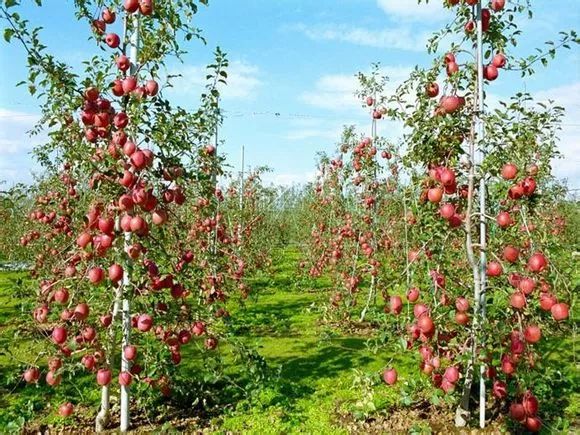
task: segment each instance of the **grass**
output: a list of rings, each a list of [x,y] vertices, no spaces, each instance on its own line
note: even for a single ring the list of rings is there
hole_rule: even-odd
[[[367,345],[367,337],[346,334],[322,324],[320,306],[329,297],[324,287],[329,284],[323,280],[313,283],[299,279],[296,274],[297,252],[286,250],[278,258],[272,276],[262,275],[255,277],[252,283],[253,295],[244,307],[232,302],[230,307],[232,332],[235,340],[258,352],[244,365],[266,363],[268,368],[268,380],[264,381],[259,373],[240,366],[232,345],[225,343],[219,347],[226,381],[208,381],[213,410],[205,415],[202,424],[218,432],[252,433],[259,434],[300,433],[332,434],[349,433],[341,416],[362,420],[382,414],[387,416],[387,410],[409,404],[411,400],[407,392],[420,390],[425,380],[416,380],[416,354],[397,351],[395,341],[391,351],[383,350],[376,353]],[[10,349],[0,353],[0,432],[16,431],[31,419],[37,424],[62,423],[51,410],[44,409],[47,403],[59,403],[71,387],[54,390],[43,386],[25,386],[17,380],[23,367],[20,361],[28,360],[35,350],[33,343],[26,335],[18,336],[19,320],[30,312],[25,298],[13,298],[13,294],[24,275],[0,272],[0,349]],[[557,370],[545,394],[554,398],[545,408],[552,415],[562,414],[562,420],[550,422],[558,428],[568,428],[579,412],[578,375],[575,365],[573,339],[545,344],[548,359]],[[195,379],[201,365],[208,363],[195,347],[185,347],[183,353],[182,372],[185,379]],[[89,405],[99,403],[93,377],[85,374],[78,379],[78,388]],[[391,363],[398,368],[400,383],[390,389],[380,382],[379,371]],[[428,432],[428,422],[417,422],[417,427]]]

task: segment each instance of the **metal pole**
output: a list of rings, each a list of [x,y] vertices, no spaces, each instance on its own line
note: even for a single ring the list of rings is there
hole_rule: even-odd
[[[487,231],[485,218],[486,214],[486,185],[485,174],[481,173],[481,164],[484,158],[485,146],[485,134],[483,118],[484,112],[483,69],[483,39],[482,16],[482,4],[478,1],[477,6],[477,51],[476,55],[477,63],[477,97],[478,101],[477,126],[478,148],[477,146],[478,164],[480,169],[479,198],[480,244],[480,285],[479,300],[475,302],[479,305],[480,327],[481,332],[485,319],[486,263],[486,231]],[[485,370],[485,363],[481,363],[480,368],[479,401],[479,422],[480,428],[485,428],[486,388],[484,376]],[[482,342],[483,337],[480,335]]]
[[[131,244],[131,232],[124,233],[124,240],[125,254],[127,255],[126,268],[123,278],[122,301],[122,329],[121,352],[121,371],[129,372],[131,367],[130,361],[125,358],[124,351],[125,346],[129,345],[131,340],[131,321],[130,298],[128,294],[131,290],[132,261],[128,255],[128,250]],[[132,18],[132,33],[130,39],[130,56],[131,66],[130,73],[137,76],[138,68],[139,38],[139,14],[135,14]],[[122,385],[120,389],[120,432],[127,432],[129,428],[130,420],[129,404],[130,400],[130,387]]]

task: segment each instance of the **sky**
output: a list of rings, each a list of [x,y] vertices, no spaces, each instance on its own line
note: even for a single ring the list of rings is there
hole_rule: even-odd
[[[175,88],[166,94],[174,103],[192,109],[197,107],[202,84],[203,69],[212,59],[212,51],[217,45],[227,52],[230,61],[228,86],[223,91],[222,107],[226,116],[219,135],[224,142],[219,151],[226,154],[234,172],[240,169],[240,150],[244,145],[246,169],[266,165],[273,170],[265,177],[268,183],[287,185],[309,181],[314,177],[317,151],[334,151],[344,125],[356,125],[362,133],[370,131],[370,120],[353,95],[357,85],[355,74],[359,71],[368,71],[372,62],[380,62],[384,73],[391,79],[388,89],[392,91],[416,65],[430,65],[431,59],[425,50],[426,38],[451,18],[438,0],[419,6],[412,0],[210,0],[210,7],[201,7],[194,24],[202,29],[208,45],[193,41],[185,47],[189,52],[182,63],[171,61],[168,66],[169,74],[181,73],[183,77],[174,81]],[[538,66],[536,76],[523,79],[516,73],[501,72],[499,77],[487,90],[492,100],[506,98],[519,91],[528,91],[540,100],[554,99],[568,110],[561,135],[561,150],[565,158],[555,163],[556,176],[568,179],[571,188],[580,187],[580,52],[577,46],[560,52],[556,61],[545,68]],[[25,87],[14,87],[17,82],[26,78],[26,55],[21,45],[4,43],[3,39],[0,43],[0,180],[9,186],[17,182],[31,182],[33,171],[38,170],[30,154],[32,147],[45,139],[41,136],[29,138],[27,132],[38,119],[38,100],[29,96]],[[73,0],[45,0],[43,7],[25,6],[22,13],[34,25],[42,26],[41,38],[51,53],[75,66],[100,51],[88,37],[87,24],[74,19]],[[532,0],[535,17],[531,20],[521,18],[522,39],[518,49],[520,54],[530,54],[546,40],[555,40],[559,30],[578,29],[580,22],[579,0],[554,0],[549,2]],[[402,131],[400,126],[388,121],[379,121],[378,133],[399,140]]]

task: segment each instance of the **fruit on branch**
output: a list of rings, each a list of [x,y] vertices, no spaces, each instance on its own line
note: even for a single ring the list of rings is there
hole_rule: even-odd
[[[441,201],[443,194],[443,190],[437,187],[435,187],[429,189],[427,195],[429,201],[433,203],[438,203]]]
[[[427,85],[426,92],[428,96],[428,97],[433,98],[439,95],[439,86],[436,82],[432,82]]]
[[[139,8],[139,0],[124,0],[124,8],[128,13],[132,13],[136,12]]]
[[[68,402],[61,404],[58,409],[58,413],[61,417],[66,418],[72,415],[74,410],[74,406],[71,402]]]
[[[138,317],[137,322],[137,328],[142,332],[147,332],[152,328],[153,324],[153,320],[151,316],[147,314],[142,314]]]
[[[528,269],[532,272],[539,273],[545,270],[548,264],[547,260],[542,253],[534,253],[529,259],[527,265]]]
[[[503,259],[511,263],[515,263],[518,260],[519,256],[519,249],[513,246],[509,245],[503,248]]]
[[[131,62],[129,58],[123,54],[119,56],[118,56],[116,60],[116,64],[119,70],[125,72],[130,68],[131,64]]]
[[[67,330],[63,327],[57,327],[55,328],[54,328],[51,335],[52,339],[55,344],[64,344],[67,339],[68,333],[67,335]]]
[[[524,337],[527,342],[532,344],[536,343],[540,340],[541,336],[541,332],[540,328],[536,325],[530,325],[525,328],[524,333]]]
[[[121,371],[118,376],[119,384],[123,386],[128,386],[131,384],[132,380],[132,376],[130,372],[125,371]]]
[[[102,15],[102,20],[107,24],[112,24],[115,22],[116,18],[116,13],[108,8],[105,8],[102,12],[101,17]]]
[[[153,5],[153,0],[140,0],[139,3],[139,9],[141,14],[145,16],[149,16],[153,13],[154,3]]]
[[[88,270],[87,275],[88,278],[91,283],[97,285],[101,283],[104,278],[104,272],[102,268],[97,266],[92,268]]]
[[[505,0],[491,0],[491,9],[496,12],[503,10],[505,6]]]
[[[109,384],[111,382],[112,376],[111,370],[107,368],[102,368],[97,371],[96,378],[97,384],[101,386],[105,386]]]
[[[524,294],[522,292],[516,291],[511,295],[510,300],[510,304],[513,308],[518,309],[523,309],[526,305],[526,298]]]
[[[448,62],[446,66],[446,71],[448,76],[451,76],[459,72],[459,67],[457,63],[455,62]]]
[[[507,163],[502,167],[501,174],[502,178],[506,180],[512,180],[517,176],[518,170],[517,166],[511,163]]]
[[[563,303],[555,303],[551,308],[551,313],[553,317],[556,321],[561,321],[567,319],[569,315],[569,308],[567,304]]]
[[[62,377],[59,373],[58,375],[53,371],[48,371],[46,376],[45,379],[47,384],[54,387],[58,386],[61,382],[62,381]]]
[[[493,57],[492,61],[492,65],[493,65],[497,68],[501,68],[505,67],[507,59],[503,53],[498,53]]]
[[[124,95],[128,95],[129,94],[135,90],[137,86],[137,81],[136,77],[132,76],[128,76],[122,80],[122,87]]]
[[[496,220],[497,224],[502,228],[506,228],[512,225],[513,223],[512,219],[509,213],[504,211],[505,212],[501,212],[497,215]]]
[[[40,374],[40,370],[36,367],[31,367],[24,371],[23,378],[27,383],[35,383],[39,380]]]
[[[120,36],[115,33],[110,33],[105,36],[105,42],[109,47],[114,49],[119,47],[120,43]]]
[[[112,264],[109,268],[108,272],[109,276],[109,279],[114,283],[116,283],[120,281],[123,277],[124,272],[122,266],[118,264]]]
[[[485,66],[483,71],[484,75],[484,78],[490,81],[494,81],[498,76],[498,70],[496,66],[492,64],[490,64]]]
[[[153,80],[148,80],[145,85],[146,94],[149,96],[156,96],[158,92],[159,88],[157,81]]]
[[[486,267],[486,275],[490,277],[495,277],[499,276],[503,273],[503,269],[501,264],[499,262],[493,261],[489,261]]]
[[[393,385],[397,382],[398,376],[396,369],[392,368],[388,368],[390,369],[385,369],[383,372],[383,378],[384,382],[388,385]]]

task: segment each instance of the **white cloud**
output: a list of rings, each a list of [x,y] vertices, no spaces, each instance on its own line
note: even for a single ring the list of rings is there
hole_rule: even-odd
[[[359,86],[358,79],[354,74],[350,75],[342,74],[330,74],[320,77],[314,85],[314,89],[304,92],[299,96],[300,100],[309,105],[326,110],[337,111],[349,111],[355,113],[359,116],[363,113],[361,103],[355,95],[354,95]],[[408,77],[413,68],[401,66],[385,66],[381,67],[381,74],[388,76],[389,80],[385,88],[386,95],[393,93],[398,85]]]
[[[424,51],[427,40],[431,36],[429,32],[423,31],[419,31],[415,28],[409,27],[396,27],[378,30],[372,30],[362,27],[355,27],[347,25],[336,25],[330,24],[315,26],[309,26],[301,24],[292,27],[302,33],[310,39],[317,41],[338,41],[347,42],[352,44],[377,48],[390,49],[396,49],[414,51]]]
[[[39,115],[0,108],[0,154],[15,154],[27,152],[37,143],[39,142],[39,138],[30,138],[27,133],[35,124],[40,119]]]
[[[289,187],[293,185],[302,185],[312,181],[315,179],[315,172],[313,169],[312,171],[291,173],[292,172],[280,173],[267,173],[262,176],[262,180],[263,180],[265,184],[270,184]]]
[[[235,60],[230,63],[227,69],[227,85],[222,87],[221,92],[221,97],[225,99],[253,99],[263,82],[260,78],[260,71],[258,67],[254,65],[244,61]],[[202,66],[182,66],[169,71],[169,75],[182,75],[172,79],[173,88],[168,92],[181,96],[185,94],[190,95],[199,95],[206,84],[205,78],[207,74],[206,68]]]
[[[555,175],[561,178],[567,178],[571,187],[580,188],[580,104],[578,101],[578,95],[580,95],[580,81],[548,89],[543,91],[537,92],[534,96],[537,101],[541,101],[554,100],[555,104],[564,107],[566,111],[563,121],[562,130],[559,135],[560,140],[559,149],[563,157],[554,161],[553,164]]]
[[[377,5],[390,17],[395,18],[393,19],[402,18],[408,20],[416,20],[421,21],[427,19],[432,20],[445,18],[448,13],[444,7],[442,0],[432,0],[427,3],[423,0],[420,5],[416,0],[377,0]]]

